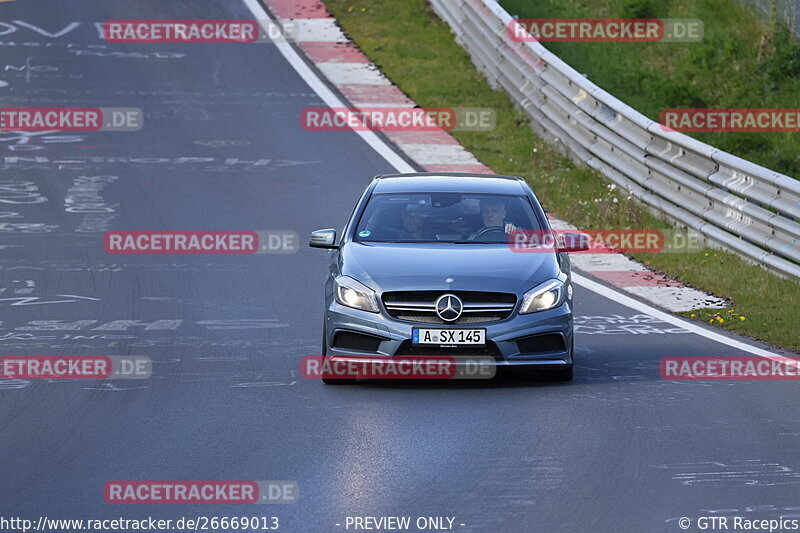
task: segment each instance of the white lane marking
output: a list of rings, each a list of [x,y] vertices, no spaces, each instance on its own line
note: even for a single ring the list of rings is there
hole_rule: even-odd
[[[274,44],[287,61],[312,89],[329,107],[334,108],[348,107],[326,86],[315,72],[309,68],[290,44],[286,42],[275,42]],[[357,131],[356,133],[372,148],[399,172],[414,172],[417,171],[384,142],[373,131]],[[257,0],[243,0],[246,6],[264,29],[267,30],[267,21],[263,18],[269,15]]]
[[[647,314],[668,323],[675,325],[719,343],[775,361],[781,362],[799,369],[800,364],[796,361],[747,344],[701,327],[691,322],[657,309],[649,305],[634,299],[606,286],[591,280],[579,274],[572,272],[572,280],[578,285],[625,306]]]
[[[677,317],[661,311],[584,277],[574,272],[571,277],[577,284],[611,300],[683,328],[714,341],[769,359],[789,364],[793,361],[739,341],[705,329]],[[276,42],[275,45],[288,62],[329,107],[346,107],[343,103],[302,60],[294,49],[287,42]],[[415,172],[413,168],[395,153],[386,143],[371,132],[361,131],[356,133],[360,136],[380,155],[400,172]],[[267,13],[257,0],[242,0],[262,26],[266,24],[261,15]]]

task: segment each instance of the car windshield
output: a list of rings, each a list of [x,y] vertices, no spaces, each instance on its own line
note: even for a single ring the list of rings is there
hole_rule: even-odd
[[[527,196],[521,196],[448,192],[444,193],[417,193],[413,194],[379,193],[372,195],[360,220],[354,240],[364,242],[438,242],[461,243],[509,243],[509,234],[517,230],[538,230],[542,229]]]

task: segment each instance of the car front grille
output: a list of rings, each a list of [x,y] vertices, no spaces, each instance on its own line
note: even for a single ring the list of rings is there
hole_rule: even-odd
[[[516,298],[515,294],[477,291],[399,291],[383,293],[382,300],[389,315],[395,319],[412,322],[442,325],[454,325],[475,324],[498,321],[508,318],[516,307]],[[444,294],[452,294],[458,296],[463,302],[463,313],[456,321],[445,321],[436,314],[435,301]]]

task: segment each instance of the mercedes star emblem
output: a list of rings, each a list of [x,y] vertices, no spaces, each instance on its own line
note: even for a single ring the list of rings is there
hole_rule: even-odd
[[[460,298],[452,294],[445,294],[438,298],[435,303],[437,316],[438,315],[442,320],[450,322],[457,320],[461,316],[463,309],[463,304]]]

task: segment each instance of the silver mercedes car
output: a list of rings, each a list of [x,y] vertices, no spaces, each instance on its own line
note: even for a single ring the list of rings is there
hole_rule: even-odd
[[[388,360],[402,356],[478,356],[491,360],[498,370],[507,368],[515,372],[530,370],[555,380],[568,381],[573,378],[573,291],[567,252],[583,249],[582,245],[537,247],[534,254],[513,248],[513,233],[551,231],[545,213],[530,187],[521,178],[501,175],[418,173],[376,176],[364,191],[343,231],[327,229],[312,232],[309,246],[330,250],[322,340],[322,356],[327,360]],[[352,379],[323,379],[327,383],[347,383]]]

